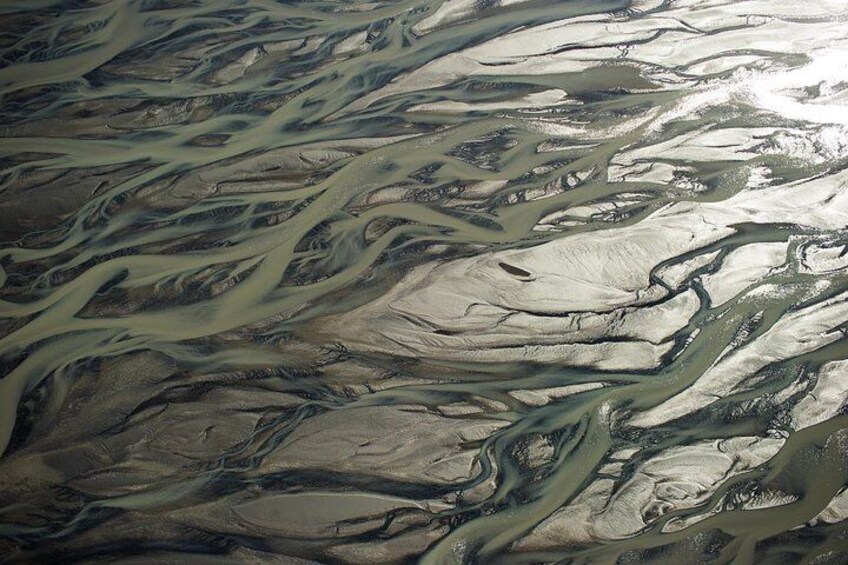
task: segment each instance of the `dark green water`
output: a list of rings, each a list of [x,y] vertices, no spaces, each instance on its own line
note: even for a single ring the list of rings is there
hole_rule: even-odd
[[[840,0],[788,1],[665,0],[287,1],[0,0],[0,563],[412,563],[435,564],[848,563],[848,94],[848,4]]]

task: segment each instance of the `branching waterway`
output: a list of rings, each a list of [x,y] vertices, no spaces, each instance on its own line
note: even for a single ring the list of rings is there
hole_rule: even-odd
[[[0,19],[0,563],[536,564],[847,563],[848,552],[848,2],[829,0],[1,0]]]

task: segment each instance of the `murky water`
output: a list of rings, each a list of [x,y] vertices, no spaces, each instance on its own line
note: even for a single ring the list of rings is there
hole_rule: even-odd
[[[848,558],[848,164],[848,3],[841,0],[526,0],[289,1],[7,0],[0,2],[0,241],[0,452],[0,560],[5,563],[617,563],[848,563]]]

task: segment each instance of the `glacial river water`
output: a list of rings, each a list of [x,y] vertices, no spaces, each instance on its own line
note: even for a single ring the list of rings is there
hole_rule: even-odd
[[[848,563],[848,1],[837,0],[1,0],[0,19],[0,563],[538,564]]]

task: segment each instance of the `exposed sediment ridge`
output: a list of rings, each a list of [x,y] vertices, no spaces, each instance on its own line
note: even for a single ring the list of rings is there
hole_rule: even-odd
[[[612,370],[656,368],[671,346],[670,338],[685,327],[700,308],[700,300],[692,290],[674,292],[656,271],[679,257],[701,251],[737,233],[736,225],[785,224],[800,229],[824,231],[838,229],[848,218],[848,198],[844,189],[845,175],[746,192],[717,204],[673,204],[632,225],[608,231],[579,233],[525,250],[504,251],[418,267],[381,298],[326,323],[324,330],[350,347],[385,353],[449,360],[550,362]],[[787,262],[788,241],[743,245],[727,254],[717,270],[701,277],[700,283],[715,308],[758,283]],[[839,326],[846,311],[840,300],[829,310],[831,329]],[[784,349],[769,343],[768,352]],[[817,309],[797,313],[800,319]]]

